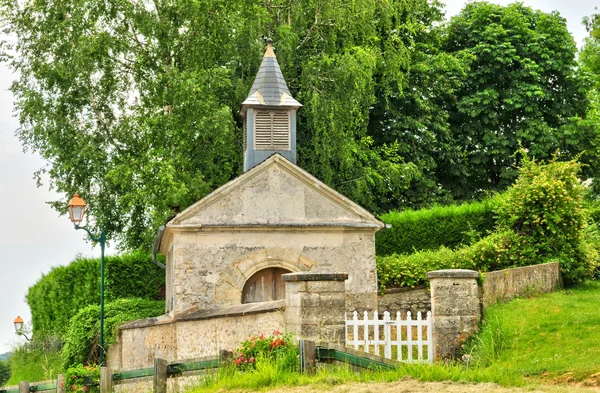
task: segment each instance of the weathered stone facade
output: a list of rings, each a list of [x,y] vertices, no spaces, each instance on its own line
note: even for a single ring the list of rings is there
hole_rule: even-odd
[[[275,155],[214,192],[175,217],[166,227],[160,250],[167,258],[167,312],[172,317],[193,309],[202,310],[241,304],[243,286],[253,274],[268,267],[277,267],[293,272],[348,272],[349,277],[346,283],[347,303],[352,309],[373,310],[377,308],[377,292],[374,238],[375,232],[383,227],[382,223],[365,210],[331,189],[309,174],[279,155]]]

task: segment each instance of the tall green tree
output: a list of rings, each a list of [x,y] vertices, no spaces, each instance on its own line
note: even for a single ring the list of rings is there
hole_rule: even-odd
[[[17,133],[25,148],[39,153],[48,164],[37,173],[39,181],[47,175],[51,186],[65,197],[52,205],[62,212],[71,193],[80,192],[91,206],[92,225],[106,224],[108,233],[127,249],[149,244],[157,225],[241,172],[241,123],[237,113],[260,65],[266,35],[274,39],[278,58],[293,95],[303,104],[298,125],[299,164],[364,207],[379,212],[406,202],[408,190],[421,179],[422,172],[411,156],[403,152],[395,138],[382,138],[369,132],[369,117],[378,100],[410,89],[409,73],[419,34],[428,29],[441,5],[425,0],[380,1],[254,0],[229,1],[221,0],[157,0],[153,2],[81,0],[63,2],[0,0],[1,18],[4,30],[15,38],[12,46],[5,42],[7,60],[20,77],[12,87],[21,126]]]
[[[459,198],[471,198],[483,190],[506,188],[515,179],[515,153],[520,144],[538,159],[548,159],[559,149],[562,158],[570,158],[583,151],[591,153],[583,156],[584,161],[596,161],[598,125],[587,120],[589,82],[577,68],[575,57],[576,45],[566,26],[566,21],[557,12],[545,13],[517,3],[505,7],[485,2],[469,3],[448,25],[444,48],[447,53],[461,54],[468,62],[469,69],[457,94],[457,102],[450,112],[450,123],[455,146],[463,146],[463,158],[438,170],[439,180]]]

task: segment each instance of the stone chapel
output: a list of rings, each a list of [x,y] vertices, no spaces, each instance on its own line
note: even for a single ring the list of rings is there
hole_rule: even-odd
[[[319,273],[342,272],[348,273],[346,284],[346,310],[377,310],[377,285],[374,234],[385,225],[366,210],[329,187],[296,165],[296,114],[302,105],[291,96],[269,40],[260,68],[247,98],[242,104],[240,113],[243,118],[244,142],[244,173],[186,209],[168,222],[155,241],[155,250],[166,256],[166,315],[173,319],[193,313],[245,304],[279,300],[285,298],[285,287],[281,278],[282,274],[296,272],[315,272]]]

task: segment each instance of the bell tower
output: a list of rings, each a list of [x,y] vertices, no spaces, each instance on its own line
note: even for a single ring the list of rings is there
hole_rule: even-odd
[[[298,110],[302,105],[292,97],[280,69],[272,47],[272,40],[268,38],[266,51],[256,77],[246,100],[242,103],[241,114],[243,118],[244,140],[244,172],[254,167],[275,153],[279,153],[294,164],[296,163],[296,115]]]

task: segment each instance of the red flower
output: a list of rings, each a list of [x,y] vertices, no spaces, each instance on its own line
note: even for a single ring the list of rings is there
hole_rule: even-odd
[[[72,390],[76,390],[76,385],[72,385],[71,388]]]
[[[88,389],[85,385],[83,388],[83,391],[87,391]]]
[[[255,359],[254,357],[251,357],[249,361],[251,362],[249,363],[253,363]]]
[[[277,330],[276,329],[273,333],[274,336],[277,336],[281,334],[281,332]]]
[[[70,378],[73,380],[77,379],[76,378],[76,376],[74,375]]]

